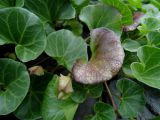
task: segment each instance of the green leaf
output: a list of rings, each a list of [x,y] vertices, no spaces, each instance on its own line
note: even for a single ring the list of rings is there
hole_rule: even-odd
[[[83,25],[79,22],[76,20],[69,20],[71,21],[66,21],[64,25],[64,29],[67,29],[71,31],[76,35],[80,36],[82,34],[83,30]]]
[[[152,14],[156,14],[156,16],[159,12],[158,8],[151,4],[143,4],[142,9],[143,7],[143,9],[146,13],[147,15],[148,13],[152,15]]]
[[[131,63],[136,62],[138,61],[138,57],[137,57],[136,53],[126,52],[125,54],[125,58],[123,63],[123,67],[122,67],[124,74],[128,77],[134,78],[132,71],[130,67]]]
[[[53,76],[48,73],[47,73],[40,77],[38,76],[31,76],[31,83],[28,95],[25,98],[21,104],[15,112],[14,111],[15,116],[21,120],[34,120],[38,119],[42,117],[41,112],[41,106],[43,98],[43,95],[48,83],[52,78],[52,77]]]
[[[75,35],[70,31],[68,30],[61,30],[54,32],[49,35],[47,39],[47,46],[45,52],[50,56],[57,60],[59,64],[64,66],[69,70],[71,70],[73,66],[73,65],[77,59],[81,59],[87,60],[87,45],[82,38]]]
[[[160,120],[160,116],[158,116],[152,119],[149,120]]]
[[[44,50],[46,46],[46,39],[45,32],[43,26],[43,25],[40,20],[37,16],[22,8],[18,8],[14,7],[16,8],[9,8],[1,9],[0,12],[0,27],[1,25],[0,34],[0,45],[7,44],[15,44],[16,46],[15,50],[16,52],[17,57],[22,61],[25,62],[36,59]]]
[[[85,89],[84,85],[77,83],[73,83],[73,87],[74,91],[71,96],[72,100],[76,102],[77,103],[82,103],[86,100],[87,96],[87,92],[89,92]]]
[[[122,15],[122,24],[125,25],[129,25],[133,23],[132,16],[132,12],[131,11],[126,4],[125,5],[122,1],[118,0],[99,0],[102,2],[112,6],[118,9]]]
[[[53,28],[50,24],[46,23],[47,24],[44,24],[45,31],[47,35],[47,37],[50,33],[55,32],[55,28],[54,30]]]
[[[44,97],[44,98],[42,106],[42,115],[44,120],[72,120],[77,109],[78,105],[69,98],[65,100],[58,99],[56,95],[55,96],[57,85],[59,84],[55,84],[55,83],[57,79],[57,77],[53,77],[52,81],[50,81],[45,92]]]
[[[116,116],[113,108],[111,105],[100,102],[98,103],[96,103],[94,107],[94,110],[96,114],[92,117],[90,115],[89,119],[88,117],[87,120],[116,120]]]
[[[99,83],[101,84],[92,85],[88,85],[87,87],[89,96],[94,97],[92,98],[97,98],[101,96],[103,91],[103,84]]]
[[[151,4],[152,4],[158,8],[160,8],[160,1],[154,0],[150,0]]]
[[[142,34],[146,35],[148,33],[152,31],[159,30],[160,28],[160,23],[159,19],[151,17],[147,18],[146,18],[142,20],[141,24],[142,25],[138,27],[138,28]]]
[[[24,0],[0,0],[0,8],[10,7],[14,6],[18,7],[22,7],[24,4]]]
[[[77,7],[80,7],[81,5],[81,7],[89,3],[89,0],[70,0],[73,5]]]
[[[129,3],[131,7],[133,7],[141,9],[142,7],[142,0],[128,0]]]
[[[153,32],[148,33],[147,35],[148,45],[155,46],[159,46],[160,44],[160,32],[153,31]]]
[[[123,48],[127,51],[133,52],[137,52],[138,48],[141,46],[140,43],[134,40],[129,39],[125,39],[127,40],[124,40],[122,44],[123,44]]]
[[[103,88],[103,84],[91,85],[85,85],[78,83],[73,83],[73,87],[74,91],[71,96],[72,100],[78,103],[83,103],[86,99],[88,96],[93,98],[97,98],[101,96],[102,94]]]
[[[82,9],[80,14],[79,17],[82,22],[86,23],[90,30],[94,29],[95,28],[104,27],[108,28],[112,30],[118,34],[120,36],[122,31],[121,28],[121,16],[119,12],[114,8],[106,5],[98,4],[96,5],[89,5],[85,7]]]
[[[137,55],[140,60],[140,62],[136,62],[131,64],[131,68],[133,73],[137,80],[146,84],[149,86],[160,89],[160,59],[159,61],[160,57],[160,49],[158,48],[146,46],[139,48],[139,51],[138,49]]]
[[[121,79],[123,80],[119,80],[116,85],[118,90],[121,94],[121,96],[119,96],[119,98],[120,102],[119,107],[118,109],[120,113],[124,118],[128,118],[135,117],[139,114],[138,113],[142,111],[145,105],[144,96],[144,92],[143,94],[144,90],[143,87],[142,87],[136,83],[130,80],[126,79]]]
[[[5,115],[10,113],[14,111],[20,104],[22,102],[28,91],[30,83],[30,80],[29,75],[26,68],[22,63],[14,61],[14,60],[9,59],[5,59],[1,58],[0,61],[0,115]]]
[[[24,3],[24,0],[16,0],[16,5],[15,6],[19,7],[23,7]]]
[[[82,9],[80,8],[84,8],[83,7],[88,5],[90,1],[91,0],[70,0],[73,5],[78,12]]]
[[[39,16],[43,21],[52,23],[52,22],[56,20],[71,19],[75,17],[75,10],[70,3],[69,0],[25,0],[25,7],[32,12]]]

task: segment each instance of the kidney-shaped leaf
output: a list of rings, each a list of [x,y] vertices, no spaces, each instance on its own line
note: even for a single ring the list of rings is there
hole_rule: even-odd
[[[0,0],[0,8],[10,7],[14,6],[18,7],[22,7],[24,4],[24,0]]]
[[[114,8],[106,5],[98,4],[96,5],[91,5],[87,6],[82,9],[79,17],[81,21],[82,21],[87,24],[90,30],[95,29],[93,28],[105,27],[110,29],[117,33],[119,36],[121,33],[121,16],[119,12]]]
[[[120,92],[119,101],[120,99],[119,109],[118,109],[120,113],[124,118],[137,117],[138,113],[142,111],[145,105],[143,89],[143,87],[142,87],[136,83],[130,80],[124,79],[120,80],[119,80],[116,85],[119,92]]]
[[[54,32],[49,35],[47,39],[47,45],[46,50],[45,50],[48,55],[54,58],[58,61],[59,64],[63,65],[69,69],[70,71],[73,65],[76,60],[82,58],[86,60],[87,58],[87,45],[81,37],[78,37],[71,32],[72,31],[66,30],[59,30],[61,31]]]
[[[126,5],[124,5],[126,4],[119,0],[99,0],[102,1],[104,3],[105,3],[112,6],[116,8],[121,12],[122,16],[122,24],[125,25],[132,24],[133,20],[132,19],[132,13],[128,6]]]
[[[25,7],[29,10],[36,14],[44,21],[48,21],[52,23],[52,21],[64,19],[70,19],[75,17],[75,10],[70,3],[69,0],[25,0]]]
[[[140,61],[141,62],[136,62],[131,64],[131,68],[134,75],[137,79],[138,80],[152,87],[160,89],[160,49],[158,48],[146,46],[139,48],[137,55],[139,57]]]
[[[79,104],[77,104],[69,98],[64,100],[58,99],[56,95],[56,91],[58,91],[55,89],[58,89],[58,84],[56,84],[57,78],[55,77],[53,77],[52,81],[50,81],[45,92],[44,97],[44,98],[42,106],[42,115],[44,120],[72,120],[77,109],[78,105]]]
[[[30,79],[27,71],[26,68],[22,63],[16,62],[10,59],[0,59],[0,115],[5,115],[10,113],[14,111],[20,104],[26,95],[28,91],[30,82]]]
[[[116,120],[116,117],[113,107],[108,104],[107,104],[100,102],[98,103],[96,103],[94,107],[94,110],[96,114],[92,117],[91,117],[86,120]]]
[[[43,25],[38,17],[30,12],[22,8],[6,8],[0,10],[0,27],[1,25],[0,34],[0,45],[7,44],[15,44],[16,46],[16,54],[21,61],[26,62],[34,59],[38,57],[44,50],[46,45],[46,41],[45,32],[43,26]]]

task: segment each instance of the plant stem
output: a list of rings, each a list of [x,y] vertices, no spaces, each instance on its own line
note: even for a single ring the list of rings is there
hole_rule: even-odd
[[[38,65],[49,59],[51,57],[47,57],[43,59],[35,64],[34,63],[34,67],[36,65]]]
[[[108,82],[104,82],[104,84],[106,88],[107,92],[109,96],[109,98],[116,113],[119,118],[120,116],[120,115],[117,108],[112,95],[107,83]]]

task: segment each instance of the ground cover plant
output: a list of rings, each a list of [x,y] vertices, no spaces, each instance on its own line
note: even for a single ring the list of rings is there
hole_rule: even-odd
[[[78,120],[159,120],[160,110],[160,10],[160,0],[69,0],[0,0],[0,120]]]

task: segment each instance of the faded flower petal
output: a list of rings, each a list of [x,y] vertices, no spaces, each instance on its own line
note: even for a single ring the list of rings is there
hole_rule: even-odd
[[[112,31],[108,29],[104,28],[96,28],[98,29],[94,29],[91,33],[91,42],[92,56],[90,60],[91,61],[86,62],[79,60],[74,64],[72,71],[74,77],[76,81],[85,84],[93,84],[109,80],[118,73],[123,63],[124,55],[123,47],[122,46],[119,37]]]
[[[43,70],[42,66],[32,66],[34,67],[30,67],[29,70],[28,68],[30,75],[35,75],[40,76],[44,75],[44,68]]]

